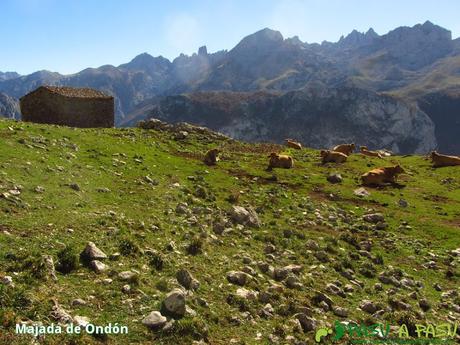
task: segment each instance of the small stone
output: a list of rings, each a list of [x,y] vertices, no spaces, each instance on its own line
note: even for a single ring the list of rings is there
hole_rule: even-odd
[[[184,269],[182,269],[177,272],[176,277],[176,278],[180,285],[181,285],[188,290],[195,290],[199,288],[199,282],[192,276],[190,272]]]
[[[238,288],[236,292],[236,295],[242,298],[249,300],[257,300],[258,294],[257,292],[243,288]]]
[[[185,295],[183,291],[179,289],[174,289],[166,295],[165,299],[163,300],[161,313],[165,315],[170,316],[174,318],[181,318],[185,315],[186,309],[186,302]]]
[[[407,208],[409,205],[407,201],[403,199],[400,199],[398,202],[399,206],[403,208]]]
[[[1,278],[0,277],[0,282],[4,285],[11,285],[12,287],[13,283],[13,280],[11,276],[5,276]]]
[[[81,299],[76,299],[71,302],[72,306],[77,306],[81,305],[83,306],[87,304],[87,302],[85,300]]]
[[[251,279],[251,276],[248,274],[244,272],[240,271],[231,271],[227,273],[227,279],[230,283],[238,285],[243,286]]]
[[[81,190],[80,186],[76,183],[71,183],[69,186],[70,188],[76,191],[80,191]]]
[[[337,306],[334,306],[333,309],[332,308],[334,314],[340,317],[347,317],[348,315],[348,310],[345,308]]]
[[[261,223],[257,214],[253,208],[249,207],[250,208],[245,208],[241,206],[232,206],[232,208],[229,213],[231,218],[234,222],[238,224],[247,225],[253,227],[260,227]]]
[[[129,271],[123,271],[118,274],[118,278],[123,281],[132,281],[136,279],[137,275],[135,272]]]
[[[101,273],[107,270],[108,268],[109,267],[100,261],[98,260],[93,260],[90,262],[90,266],[93,271],[97,273]]]
[[[88,242],[85,248],[81,254],[82,258],[88,261],[97,260],[102,260],[107,258],[107,255],[101,250],[92,242]]]
[[[90,323],[90,319],[89,318],[84,316],[80,316],[76,315],[73,319],[75,325],[82,328],[83,329]]]
[[[384,218],[383,214],[379,213],[373,213],[371,214],[367,214],[363,216],[363,220],[367,222],[376,224],[380,222],[384,222]]]
[[[327,176],[327,181],[333,184],[340,183],[344,180],[343,179],[341,175],[336,173]]]
[[[302,284],[296,276],[291,273],[288,276],[286,279],[285,283],[288,288],[295,289],[300,289],[304,286]]]
[[[377,291],[383,291],[383,287],[382,284],[378,283],[375,283],[374,285],[374,289]]]
[[[122,292],[127,294],[131,292],[131,286],[129,284],[125,284],[122,288]]]
[[[302,328],[305,333],[315,330],[317,326],[317,322],[315,318],[310,317],[305,314],[301,313],[300,313],[296,315],[297,320],[300,322]]]
[[[156,311],[153,311],[142,320],[142,324],[148,327],[153,330],[159,329],[160,328],[166,324],[167,320],[167,318],[163,316],[160,312]]]
[[[431,307],[431,306],[428,300],[426,299],[422,299],[419,301],[419,305],[421,309],[425,312],[427,312]]]
[[[359,197],[366,197],[370,196],[371,193],[364,188],[362,187],[359,188],[353,191],[354,195],[355,195]]]
[[[360,309],[361,309],[366,312],[370,314],[371,314],[375,313],[378,309],[378,308],[372,301],[368,300],[364,300],[360,305]]]
[[[45,188],[41,186],[36,186],[34,189],[35,192],[37,193],[41,193],[45,192]]]
[[[330,292],[331,293],[345,298],[346,296],[343,290],[339,287],[334,284],[330,283],[326,285],[326,291]]]

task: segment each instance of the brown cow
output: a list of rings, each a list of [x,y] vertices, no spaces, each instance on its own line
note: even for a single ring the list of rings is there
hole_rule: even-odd
[[[373,157],[383,158],[381,154],[377,151],[375,151],[367,150],[369,149],[365,146],[360,146],[360,150],[361,154],[368,156]]]
[[[391,167],[387,167],[377,168],[369,171],[361,176],[361,178],[363,185],[382,185],[386,183],[396,183],[397,176],[405,172],[403,168],[399,165]]]
[[[456,156],[452,156],[440,154],[438,152],[434,151],[431,154],[431,158],[433,165],[433,167],[437,167],[454,166],[460,165],[460,157]]]
[[[205,156],[203,161],[204,161],[205,164],[210,166],[215,165],[216,165],[217,161],[219,161],[219,159],[218,155],[221,151],[218,149],[214,148],[206,152]]]
[[[346,161],[348,157],[347,155],[341,152],[339,152],[328,150],[322,150],[321,149],[320,154],[322,158],[322,163],[324,164],[328,162],[342,163]]]
[[[291,139],[285,139],[286,146],[296,149],[301,150],[302,148],[302,147],[301,143],[294,141]]]
[[[273,168],[284,168],[288,169],[289,168],[293,168],[294,164],[294,162],[293,158],[287,155],[282,155],[272,152],[269,157],[270,158],[268,168],[270,170]]]
[[[340,152],[348,156],[355,150],[355,144],[353,143],[351,144],[343,144],[335,146],[331,151]]]

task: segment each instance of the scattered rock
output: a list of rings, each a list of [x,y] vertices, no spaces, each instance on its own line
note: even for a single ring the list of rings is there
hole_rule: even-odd
[[[230,283],[238,285],[243,286],[251,279],[251,276],[248,274],[244,272],[240,271],[231,271],[227,273],[227,279]]]
[[[326,285],[326,291],[330,292],[331,293],[339,296],[345,298],[346,296],[345,292],[339,287],[334,284],[330,283]]]
[[[419,305],[421,309],[425,312],[427,312],[431,307],[431,306],[428,300],[426,299],[422,299],[419,301]]]
[[[80,316],[76,315],[73,319],[74,324],[77,326],[81,327],[82,329],[86,327],[90,322],[90,319],[88,317]]]
[[[407,208],[409,205],[407,201],[403,199],[399,199],[398,204],[399,206],[403,208]]]
[[[73,306],[78,306],[82,305],[83,306],[87,304],[87,302],[85,300],[81,299],[76,299],[72,301],[71,304]]]
[[[93,271],[99,274],[107,270],[108,268],[109,267],[102,262],[98,260],[93,260],[90,262],[90,266]]]
[[[378,309],[378,308],[372,301],[368,300],[364,300],[360,305],[360,309],[361,309],[366,312],[370,314],[374,314]]]
[[[96,247],[96,245],[92,242],[88,242],[85,248],[81,254],[81,258],[89,262],[93,260],[102,260],[107,258],[107,256],[103,251]]]
[[[313,318],[302,313],[300,313],[295,315],[298,321],[300,322],[302,329],[305,333],[315,330],[317,327],[317,323],[316,319]]]
[[[61,307],[57,301],[58,300],[53,300],[53,305],[51,313],[51,317],[53,318],[60,323],[65,324],[72,323],[73,319],[71,315]]]
[[[362,187],[359,188],[353,191],[354,195],[355,195],[359,197],[366,197],[370,196],[371,193],[364,188]]]
[[[383,214],[379,213],[373,213],[371,214],[367,214],[363,216],[363,220],[370,223],[376,224],[380,222],[384,222],[384,218]]]
[[[334,314],[340,317],[347,317],[348,315],[348,310],[345,308],[337,306],[334,306],[332,309]]]
[[[160,312],[156,311],[154,311],[149,314],[142,320],[142,324],[148,327],[153,330],[156,330],[162,327],[166,324],[167,320],[167,318],[163,316]]]
[[[292,264],[294,265],[290,265],[280,268],[275,268],[274,273],[274,278],[279,281],[283,280],[291,273],[297,274],[301,272],[302,270],[302,266]]]
[[[257,300],[258,294],[258,292],[250,290],[243,288],[238,288],[236,292],[236,296],[237,294],[238,296],[248,300]]]
[[[53,258],[51,255],[43,255],[43,260],[44,264],[47,274],[47,276],[51,278],[52,280],[57,281],[57,278],[55,270],[55,266]]]
[[[200,284],[199,284],[198,280],[193,277],[190,272],[184,269],[182,269],[177,272],[176,277],[176,278],[180,285],[181,285],[188,290],[194,290],[198,289]]]
[[[300,289],[304,286],[303,285],[300,281],[297,276],[296,276],[291,273],[292,274],[289,274],[285,281],[285,283],[288,288],[295,289]]]
[[[162,306],[161,313],[167,316],[170,316],[174,318],[181,318],[185,315],[186,309],[186,300],[185,295],[183,291],[179,289],[175,289],[168,293],[163,301]]]
[[[129,271],[123,271],[118,274],[118,278],[123,281],[133,281],[137,279],[137,275],[135,272]]]
[[[340,183],[344,180],[343,179],[341,175],[337,173],[326,176],[328,177],[327,178],[327,181],[333,184]]]
[[[238,224],[247,225],[253,227],[260,227],[261,223],[255,210],[250,207],[249,208],[245,208],[241,206],[232,206],[232,208],[230,211],[230,216],[233,221]]]
[[[4,285],[14,286],[13,285],[13,280],[11,276],[4,276],[0,278],[0,282]]]
[[[81,191],[81,190],[80,186],[76,183],[72,183],[68,185],[70,186],[69,187],[74,190],[77,191]]]
[[[312,299],[313,303],[317,305],[318,305],[322,302],[326,303],[329,307],[332,307],[333,303],[332,299],[327,295],[319,291],[316,291],[314,296]]]

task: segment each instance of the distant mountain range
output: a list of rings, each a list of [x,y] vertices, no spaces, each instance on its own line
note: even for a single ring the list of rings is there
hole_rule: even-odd
[[[209,54],[205,46],[191,56],[181,55],[171,62],[165,58],[141,54],[128,63],[116,67],[108,65],[97,68],[89,68],[70,76],[44,71],[22,76],[12,73],[0,73],[0,92],[16,99],[43,84],[94,87],[116,96],[116,125],[132,125],[145,117],[156,116],[168,121],[188,121],[207,126],[245,140],[279,141],[286,137],[296,137],[307,145],[321,147],[345,140],[354,141],[373,147],[385,146],[398,152],[425,152],[435,147],[445,152],[460,152],[460,43],[460,39],[453,40],[450,31],[428,22],[410,27],[399,27],[381,36],[371,29],[365,33],[354,31],[334,43],[328,42],[308,44],[296,37],[284,39],[280,32],[264,29],[244,38],[233,49]]]

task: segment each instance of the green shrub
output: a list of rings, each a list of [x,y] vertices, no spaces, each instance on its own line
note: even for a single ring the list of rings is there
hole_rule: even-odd
[[[64,274],[68,274],[77,269],[78,265],[78,257],[79,257],[76,250],[73,246],[66,246],[65,248],[60,251],[57,255],[58,260],[55,266],[56,270]]]

